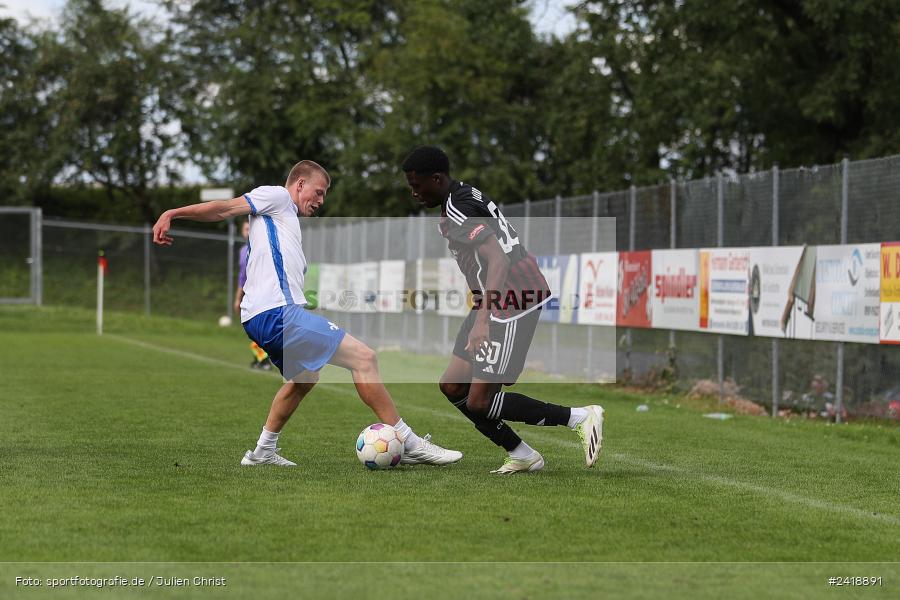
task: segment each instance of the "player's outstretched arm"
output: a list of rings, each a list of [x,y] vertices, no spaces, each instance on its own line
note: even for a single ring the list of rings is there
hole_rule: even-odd
[[[161,215],[153,228],[153,242],[160,245],[171,245],[174,240],[168,234],[173,219],[185,219],[203,222],[214,222],[223,220],[230,217],[240,216],[250,214],[251,210],[248,201],[241,197],[230,200],[205,202],[168,210]]]

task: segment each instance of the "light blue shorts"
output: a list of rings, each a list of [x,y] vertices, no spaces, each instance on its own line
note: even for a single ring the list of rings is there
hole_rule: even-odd
[[[255,316],[243,324],[245,331],[249,337],[268,353],[270,360],[279,370],[285,379],[290,380],[304,371],[318,371],[327,364],[337,350],[345,335],[345,331],[321,316],[311,313],[299,305],[287,305],[268,310]]]

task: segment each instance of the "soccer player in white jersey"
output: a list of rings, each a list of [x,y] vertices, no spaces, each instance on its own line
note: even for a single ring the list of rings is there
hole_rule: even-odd
[[[300,219],[314,216],[324,202],[331,178],[325,169],[313,161],[303,160],[293,167],[284,186],[261,186],[235,199],[189,205],[164,212],[152,229],[155,244],[167,246],[174,241],[168,234],[173,219],[212,222],[250,214],[249,260],[241,307],[241,321],[249,337],[267,352],[286,380],[275,396],[256,448],[245,453],[241,465],[296,465],[279,455],[276,446],[280,432],[301,401],[318,381],[318,371],[328,363],[349,369],[359,396],[373,411],[379,420],[394,427],[404,442],[403,464],[449,464],[462,459],[462,453],[432,444],[429,436],[420,439],[401,418],[380,377],[375,352],[331,322],[306,310],[303,286],[307,263],[302,247]]]

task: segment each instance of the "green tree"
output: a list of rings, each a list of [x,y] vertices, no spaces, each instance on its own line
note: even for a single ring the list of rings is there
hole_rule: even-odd
[[[34,76],[29,92],[39,102],[51,128],[46,138],[47,158],[31,172],[39,180],[76,185],[95,184],[106,190],[110,201],[131,203],[145,220],[152,222],[158,213],[149,190],[161,181],[172,182],[178,179],[177,168],[178,150],[177,127],[172,121],[172,96],[178,72],[169,61],[166,50],[169,44],[166,34],[149,21],[135,17],[128,10],[107,8],[100,0],[69,0],[62,13],[60,30],[36,32],[35,37],[38,57],[34,66]]]
[[[401,14],[396,43],[382,46],[373,60],[373,83],[378,95],[388,100],[376,125],[361,134],[357,161],[377,164],[369,169],[366,179],[379,182],[377,187],[392,201],[399,197],[399,211],[411,205],[398,165],[406,153],[418,144],[434,144],[443,147],[451,158],[453,175],[480,185],[499,202],[518,202],[541,192],[537,165],[540,115],[534,99],[544,83],[538,64],[541,47],[530,26],[523,3],[513,0],[457,0],[440,2],[406,3]]]
[[[798,2],[774,0],[764,2],[697,0],[588,0],[575,9],[581,27],[572,37],[587,46],[591,61],[601,62],[612,82],[623,134],[633,148],[632,168],[638,180],[652,181],[660,177],[659,165],[675,175],[698,178],[729,167],[740,172],[770,167],[774,161],[784,166],[837,162],[847,153],[859,158],[900,151],[896,112],[888,107],[900,91],[900,76],[892,66],[900,60],[900,50],[894,42],[900,27],[900,5],[872,0],[803,0]]]
[[[368,93],[365,64],[370,48],[390,36],[396,18],[389,3],[370,0],[261,1],[250,3],[234,0],[200,1],[189,4],[167,3],[179,30],[177,41],[182,66],[188,77],[182,89],[179,115],[194,159],[211,179],[231,183],[239,188],[281,182],[294,162],[306,157],[321,162],[332,173],[334,184],[326,208],[333,213],[348,202],[341,201],[365,194],[342,183],[345,167],[340,158],[354,138],[353,130],[371,121],[374,105],[381,101]]]
[[[397,165],[415,144],[436,143],[447,148],[458,176],[483,180],[499,201],[518,201],[537,192],[538,178],[535,166],[536,124],[533,96],[542,81],[529,62],[538,55],[539,44],[531,31],[522,2],[511,0],[450,0],[422,3],[407,2],[314,0],[303,2],[198,2],[185,6],[169,3],[181,32],[178,41],[189,76],[180,118],[190,138],[191,148],[207,175],[243,186],[281,181],[292,162],[304,157],[321,161],[331,171],[335,181],[325,210],[335,215],[405,214],[412,208]]]
[[[5,203],[26,203],[29,197],[28,190],[40,184],[31,175],[38,153],[42,149],[45,129],[41,102],[30,93],[34,76],[36,56],[35,46],[25,31],[20,28],[15,20],[3,17],[0,21],[0,53],[4,57],[0,64],[0,191]]]

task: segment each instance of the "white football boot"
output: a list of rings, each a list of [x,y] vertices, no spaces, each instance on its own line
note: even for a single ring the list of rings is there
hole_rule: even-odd
[[[298,466],[293,462],[284,458],[277,453],[282,449],[277,447],[274,452],[269,455],[261,457],[257,457],[253,451],[247,451],[241,461],[242,466],[272,465],[289,467]]]
[[[584,451],[586,466],[593,467],[599,457],[602,447],[604,412],[603,408],[597,405],[586,406],[585,408],[589,413],[584,420],[574,428],[581,440]]]
[[[404,449],[403,456],[400,463],[406,465],[421,464],[444,465],[458,462],[463,456],[462,452],[446,449],[431,442],[431,435],[429,434],[423,438],[421,443],[418,448],[408,449]]]
[[[515,458],[508,456],[502,466],[495,470],[491,471],[492,474],[496,474],[507,475],[511,474],[532,472],[541,470],[544,466],[544,461],[541,455],[535,450],[528,456],[524,458]]]

